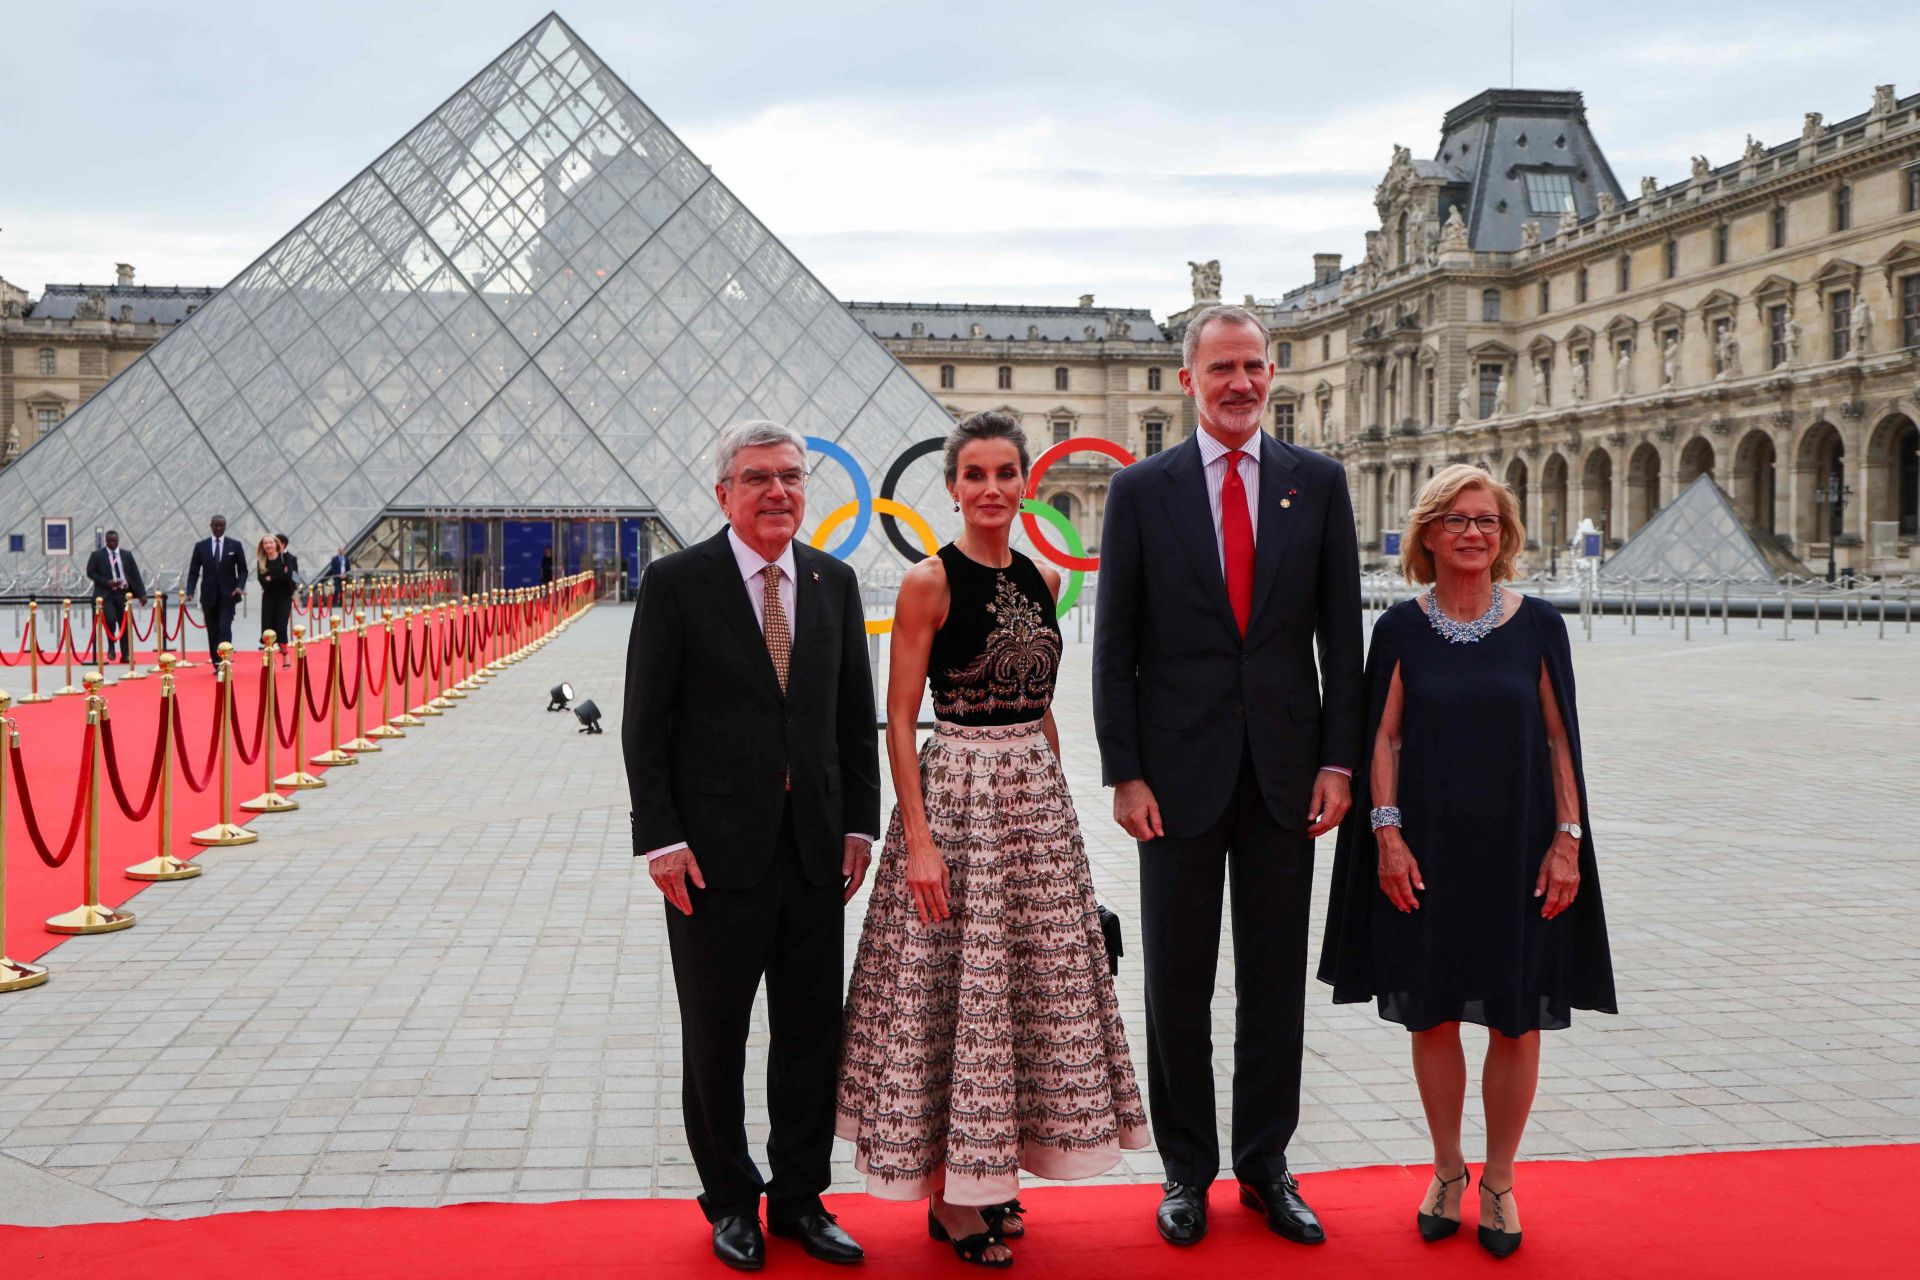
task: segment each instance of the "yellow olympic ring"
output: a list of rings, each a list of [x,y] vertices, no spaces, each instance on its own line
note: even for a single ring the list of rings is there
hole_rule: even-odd
[[[872,502],[873,511],[878,514],[890,515],[905,522],[918,536],[928,556],[938,555],[938,540],[931,526],[920,513],[895,499],[876,496]],[[824,549],[826,542],[839,526],[856,515],[860,504],[856,498],[845,503],[826,516],[809,540],[814,549]],[[874,635],[890,633],[893,626],[893,617],[876,618],[865,621],[866,633]]]

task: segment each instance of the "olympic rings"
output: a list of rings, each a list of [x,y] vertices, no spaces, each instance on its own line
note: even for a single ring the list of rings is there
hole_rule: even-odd
[[[945,438],[933,437],[914,444],[900,454],[889,469],[881,485],[880,496],[885,499],[894,499],[898,485],[907,468],[921,457],[943,451],[946,443]],[[881,527],[891,544],[905,559],[912,561],[918,558],[914,550],[901,533],[892,515],[881,514]]]
[[[872,510],[905,520],[920,538],[927,556],[937,555],[939,548],[938,539],[930,525],[917,511],[889,497],[882,497],[872,502]],[[865,521],[869,513],[860,510],[860,502],[856,499],[837,508],[825,518],[809,540],[814,548],[821,548],[839,525],[850,519]],[[893,617],[876,618],[865,621],[866,632],[873,635],[888,634],[893,626]]]
[[[1084,555],[1084,546],[1077,532],[1064,514],[1050,504],[1030,498],[1021,503],[1022,518],[1028,520],[1037,515],[1055,528],[1066,542],[1071,554],[1076,557]],[[1056,604],[1056,617],[1064,617],[1076,601],[1084,585],[1086,574],[1082,569],[1069,569],[1067,581]],[[1035,538],[1036,547],[1041,546],[1039,539]]]
[[[807,448],[822,454],[841,465],[848,473],[855,490],[853,526],[844,542],[829,552],[838,559],[848,559],[866,535],[875,506],[868,476],[851,453],[841,445],[817,436],[806,436]],[[817,532],[811,544],[817,548],[822,545],[821,534]],[[838,522],[831,520],[821,528],[837,527]]]
[[[1137,459],[1123,447],[1112,441],[1096,437],[1074,437],[1050,446],[1034,460],[1026,494],[1027,499],[1036,501],[1043,477],[1053,464],[1072,452],[1089,451],[1104,454],[1125,466],[1133,464]],[[1022,521],[1038,552],[1059,567],[1079,571],[1098,571],[1100,558],[1086,556],[1076,537],[1068,539],[1072,552],[1067,554],[1058,553],[1042,536],[1036,513],[1040,503],[1022,503]],[[1056,524],[1056,529],[1069,527],[1064,519]]]

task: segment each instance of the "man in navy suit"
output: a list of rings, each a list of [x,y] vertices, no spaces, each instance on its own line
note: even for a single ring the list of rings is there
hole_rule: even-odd
[[[1231,874],[1236,995],[1231,1162],[1243,1203],[1265,1214],[1270,1230],[1299,1243],[1319,1243],[1325,1233],[1287,1169],[1286,1148],[1298,1122],[1313,840],[1338,825],[1351,803],[1349,777],[1363,750],[1364,712],[1357,539],[1344,471],[1337,462],[1260,432],[1273,372],[1263,323],[1241,307],[1212,307],[1192,319],[1185,333],[1181,388],[1196,401],[1199,428],[1191,439],[1113,476],[1105,517],[1093,668],[1094,723],[1117,822],[1139,841],[1151,1122],[1168,1178],[1156,1225],[1170,1244],[1196,1244],[1207,1231],[1207,1188],[1219,1171],[1210,1009],[1219,949],[1224,880]]]
[[[127,600],[130,595],[144,605],[147,593],[139,568],[131,552],[120,547],[118,531],[106,530],[103,546],[90,554],[86,573],[93,584],[92,595],[102,600],[103,623],[107,637],[106,650],[110,658],[116,649],[112,637],[118,630],[120,638],[118,644],[121,661],[131,662],[132,644],[131,626],[121,630],[127,610]]]
[[[239,541],[225,537],[227,522],[224,515],[216,514],[210,520],[210,538],[196,543],[192,552],[185,590],[190,594],[198,590],[210,654],[218,661],[218,645],[231,641],[232,621],[237,604],[244,596],[248,573],[247,555]]]

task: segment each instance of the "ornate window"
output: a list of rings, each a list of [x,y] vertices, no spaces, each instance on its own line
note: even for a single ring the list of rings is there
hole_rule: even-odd
[[[1273,433],[1276,439],[1290,444],[1295,442],[1296,422],[1296,405],[1292,400],[1276,402],[1274,406],[1274,428]]]
[[[52,376],[56,371],[56,351],[49,347],[40,349],[38,353],[38,373],[43,376]]]
[[[1670,237],[1664,244],[1664,274],[1667,279],[1674,279],[1678,273],[1678,241]]]
[[[1841,359],[1850,354],[1853,293],[1850,289],[1835,290],[1829,297],[1828,308],[1830,319],[1830,353],[1833,360]]]
[[[1013,383],[1013,371],[1011,366],[1002,365],[997,368],[997,389],[1004,390],[1011,390]]]
[[[1902,277],[1900,281],[1900,291],[1903,338],[1903,346],[1911,347],[1920,346],[1920,273]]]
[[[1160,452],[1164,447],[1166,422],[1159,419],[1147,419],[1144,424],[1144,456],[1151,456]]]
[[[1055,389],[1059,391],[1065,391],[1069,389],[1069,371],[1067,367],[1056,367],[1054,371],[1054,381]]]
[[[58,407],[44,407],[36,409],[35,414],[38,436],[42,438],[59,425],[62,420],[61,411]]]
[[[1835,190],[1833,206],[1833,222],[1835,231],[1845,231],[1851,229],[1852,215],[1852,194],[1850,185],[1842,184]]]
[[[1714,229],[1714,261],[1716,265],[1725,265],[1730,259],[1730,225],[1725,222],[1719,222]]]
[[[1150,367],[1147,371],[1147,390],[1152,391],[1159,391],[1163,389],[1163,370],[1158,367]]]
[[[1770,211],[1770,242],[1773,249],[1785,248],[1787,241],[1787,208],[1783,205],[1774,205]]]
[[[1786,364],[1788,355],[1786,327],[1787,319],[1787,309],[1785,305],[1775,305],[1767,308],[1767,322],[1769,342],[1769,368],[1778,368]]]
[[[1050,421],[1050,430],[1053,443],[1058,444],[1066,441],[1072,437],[1073,423],[1071,419],[1065,418],[1055,418]]]
[[[1499,290],[1495,288],[1489,288],[1482,291],[1482,320],[1488,322],[1496,322],[1500,320],[1501,303]]]
[[[951,364],[942,364],[939,369],[939,388],[944,389],[951,389],[955,387],[956,381],[956,367]]]
[[[1048,502],[1063,516],[1071,520],[1074,513],[1074,505],[1072,497],[1068,493],[1063,492],[1055,495]]]
[[[1539,314],[1546,314],[1550,306],[1550,295],[1549,280],[1544,278],[1539,281],[1537,288],[1537,310]]]
[[[1576,302],[1581,303],[1587,302],[1589,297],[1589,272],[1587,268],[1583,267],[1578,270],[1576,278]]]
[[[1275,367],[1282,369],[1291,368],[1293,363],[1292,346],[1290,342],[1276,342],[1275,351]]]

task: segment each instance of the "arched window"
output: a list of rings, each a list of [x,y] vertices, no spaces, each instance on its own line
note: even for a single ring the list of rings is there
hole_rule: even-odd
[[[52,347],[39,349],[38,356],[38,373],[43,376],[52,376],[56,371],[56,352]]]
[[[1059,391],[1065,391],[1069,389],[1069,371],[1067,367],[1056,367],[1054,371],[1054,379],[1055,389]]]
[[[1074,513],[1074,504],[1072,498],[1069,494],[1063,492],[1053,496],[1048,502],[1063,516],[1071,520]]]
[[[1482,321],[1496,321],[1500,320],[1501,303],[1499,290],[1495,288],[1490,288],[1483,291],[1482,296]]]
[[[1287,369],[1292,367],[1293,359],[1292,347],[1290,342],[1278,342],[1275,349],[1275,368]]]
[[[939,370],[939,386],[943,389],[951,389],[955,387],[956,369],[953,364],[942,364]]]
[[[1011,366],[1002,365],[997,368],[997,388],[1001,390],[1011,390],[1013,383],[1013,371]]]

